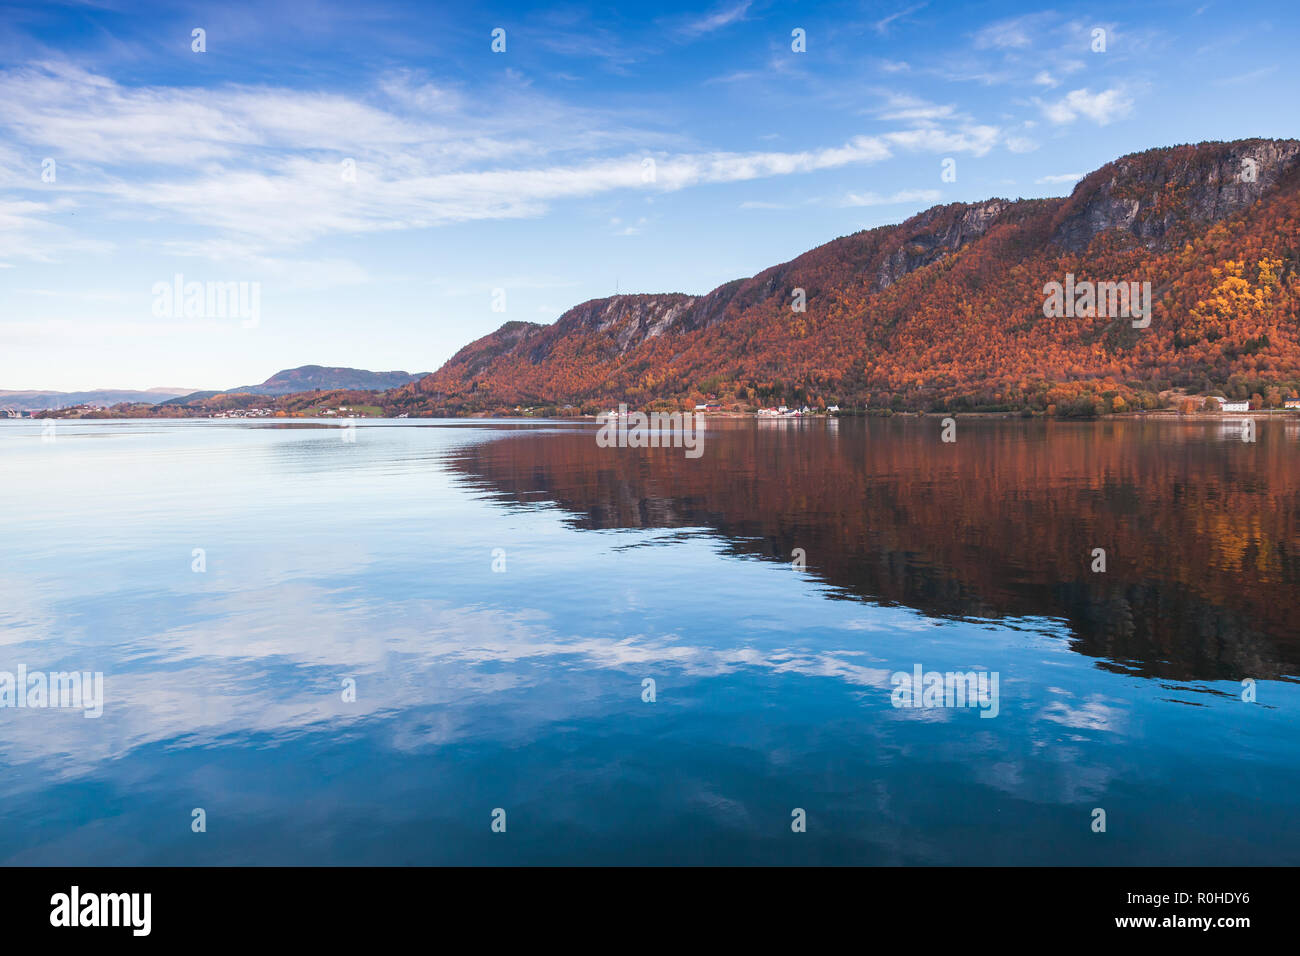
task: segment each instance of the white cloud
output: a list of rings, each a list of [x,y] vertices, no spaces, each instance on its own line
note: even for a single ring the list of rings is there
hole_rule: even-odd
[[[875,114],[884,121],[905,122],[921,125],[932,125],[941,120],[962,120],[969,121],[969,117],[958,112],[954,104],[938,104],[906,94],[889,93],[887,105]]]
[[[887,196],[883,196],[873,192],[859,193],[849,193],[840,204],[847,207],[858,207],[906,204],[919,202],[938,203],[942,197],[940,190],[930,189],[920,190],[903,190]]]
[[[1073,183],[1082,179],[1085,174],[1081,173],[1066,173],[1062,174],[1054,174],[1042,176],[1034,181],[1038,184],[1064,184]]]
[[[997,129],[977,126],[964,131],[916,130],[855,138],[842,145],[795,152],[719,152],[656,156],[654,183],[643,182],[643,155],[543,167],[396,176],[381,168],[357,163],[357,183],[343,183],[336,161],[295,158],[278,160],[266,169],[218,169],[197,178],[140,183],[115,183],[100,191],[129,205],[164,209],[185,220],[225,234],[253,238],[266,245],[296,244],[331,234],[360,234],[478,220],[539,216],[553,201],[594,196],[616,190],[678,190],[699,185],[731,183],[874,163],[891,157],[893,148],[983,154],[996,142]]]
[[[1121,89],[1113,88],[1096,93],[1084,88],[1071,91],[1062,100],[1042,105],[1044,114],[1052,123],[1063,124],[1071,123],[1083,116],[1103,126],[1130,115],[1133,105],[1132,101]]]
[[[884,134],[882,138],[891,144],[913,150],[944,153],[961,152],[983,157],[996,145],[1001,133],[997,127],[984,125],[962,127],[959,131],[944,131],[936,129],[921,129]]]
[[[185,167],[240,158],[253,162],[260,152],[327,151],[340,157],[370,158],[396,168],[415,167],[447,170],[515,157],[654,141],[663,146],[671,140],[629,127],[610,115],[567,107],[530,93],[524,85],[503,80],[491,111],[474,110],[454,91],[428,83],[409,71],[385,74],[365,98],[280,88],[237,86],[215,88],[127,87],[63,62],[43,62],[0,73],[0,100],[7,104],[0,122],[25,143],[46,147],[54,158],[79,158],[104,166],[150,164]]]
[[[673,135],[631,125],[638,113],[609,115],[567,107],[505,83],[500,108],[478,116],[453,88],[429,83],[412,71],[391,72],[355,96],[278,88],[230,86],[213,89],[126,86],[66,63],[40,63],[0,73],[0,98],[9,106],[0,122],[28,153],[45,151],[79,165],[76,187],[64,187],[63,203],[91,205],[104,216],[124,221],[166,221],[185,227],[184,241],[161,244],[172,252],[232,259],[275,273],[301,268],[317,286],[364,281],[360,268],[339,259],[285,260],[283,249],[335,235],[355,236],[453,223],[541,216],[554,202],[592,197],[615,191],[657,192],[810,173],[884,161],[899,151],[986,154],[1001,136],[997,127],[975,125],[952,106],[894,95],[880,118],[911,127],[799,151],[689,151]],[[102,244],[75,245],[70,235],[43,222],[51,209],[32,201],[0,206],[0,256],[51,257],[58,251],[101,249]],[[643,181],[643,159],[655,159],[654,181]],[[343,174],[345,160],[355,169],[355,182]],[[739,17],[744,9],[732,6],[722,13]]]
[[[0,200],[0,261],[10,266],[13,260],[48,262],[64,261],[75,256],[104,253],[112,249],[112,242],[81,237],[68,227],[51,222],[51,217],[69,211],[75,203],[69,198],[61,197],[46,201],[28,200]]]
[[[649,220],[645,217],[640,217],[635,224],[629,224],[620,229],[616,229],[613,235],[620,236],[629,236],[638,235],[642,233]]]

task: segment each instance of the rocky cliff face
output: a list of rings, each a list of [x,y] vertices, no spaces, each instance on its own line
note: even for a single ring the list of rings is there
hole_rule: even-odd
[[[734,280],[701,297],[674,293],[626,295],[590,300],[564,313],[554,325],[555,336],[543,336],[544,341],[529,340],[530,358],[537,363],[550,356],[552,343],[566,335],[606,335],[615,342],[615,354],[624,355],[646,341],[659,336],[691,332],[707,328],[756,303],[790,295],[788,276],[799,271],[806,257],[771,268],[750,279]],[[1012,204],[1003,199],[976,204],[957,203],[929,209],[900,226],[881,229],[874,268],[876,288],[885,288],[903,276],[925,266],[981,237]],[[843,244],[857,237],[849,237],[827,245]]]
[[[618,296],[588,301],[566,312],[556,323],[556,332],[562,335],[577,334],[604,334],[613,340],[618,354],[623,354],[648,339],[676,331],[687,330],[697,327],[692,320],[694,308],[702,298],[680,294],[640,294]]]
[[[1004,200],[996,199],[976,204],[954,204],[930,209],[910,219],[897,228],[899,240],[892,252],[885,257],[876,274],[877,289],[885,289],[905,275],[925,266],[983,236],[1011,204]]]
[[[1255,139],[1232,142],[1178,147],[1124,157],[1097,170],[1079,183],[1062,209],[1052,239],[1060,246],[1075,252],[1085,249],[1099,234],[1112,229],[1125,230],[1149,246],[1157,246],[1176,222],[1212,223],[1249,207],[1295,169],[1300,161],[1300,141]]]

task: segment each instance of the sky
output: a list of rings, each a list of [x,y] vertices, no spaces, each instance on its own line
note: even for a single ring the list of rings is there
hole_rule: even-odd
[[[333,2],[43,2],[0,5],[0,389],[227,388],[260,382],[279,369],[309,364],[432,372],[462,346],[508,321],[552,322],[576,303],[621,292],[705,292],[858,230],[897,222],[940,202],[1067,195],[1080,176],[1128,152],[1208,140],[1298,137],[1300,4],[1243,0],[1039,4],[932,0],[620,4],[618,9],[576,4]],[[243,283],[242,311],[218,308],[227,283]]]

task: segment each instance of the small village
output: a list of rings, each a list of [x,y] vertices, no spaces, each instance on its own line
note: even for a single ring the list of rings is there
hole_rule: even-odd
[[[838,405],[828,405],[824,411],[815,411],[806,405],[794,410],[784,405],[775,407],[761,408],[755,413],[757,418],[799,418],[822,414],[836,414],[840,410]]]
[[[260,408],[236,409],[214,412],[211,417],[216,418],[229,419],[262,418],[275,416],[275,411],[271,409],[258,407]]]

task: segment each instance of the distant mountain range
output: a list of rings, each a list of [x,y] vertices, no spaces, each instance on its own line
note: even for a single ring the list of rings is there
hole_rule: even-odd
[[[0,410],[35,411],[67,407],[82,404],[109,406],[124,402],[153,404],[187,394],[190,390],[175,388],[152,388],[147,390],[99,389],[71,392],[35,390],[0,390]]]
[[[199,390],[175,388],[156,388],[144,390],[102,389],[72,392],[50,391],[0,391],[0,410],[36,411],[69,407],[82,404],[110,406],[122,403],[175,406],[188,404],[222,394],[279,396],[317,390],[382,391],[415,381],[429,373],[412,374],[404,371],[375,372],[361,369],[306,365],[297,368],[281,370],[260,384],[243,386],[227,390]]]
[[[624,402],[643,408],[657,402],[682,408],[706,398],[748,407],[785,402],[912,410],[1037,410],[1074,415],[1166,404],[1172,388],[1204,393],[1213,387],[1240,399],[1258,392],[1273,406],[1300,389],[1300,141],[1252,139],[1155,149],[1113,161],[1082,179],[1068,198],[947,204],[930,208],[905,222],[844,236],[749,278],[729,282],[704,295],[662,294],[621,295],[578,304],[550,325],[513,321],[466,346],[433,375],[389,392],[384,407],[410,414],[459,414],[571,403],[590,411]],[[1044,304],[1049,283],[1075,283],[1150,282],[1152,313],[1145,328],[1111,311],[1050,316]]]

